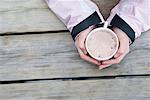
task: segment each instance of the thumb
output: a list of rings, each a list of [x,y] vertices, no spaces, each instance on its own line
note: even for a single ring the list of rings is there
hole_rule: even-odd
[[[82,53],[87,54],[86,48],[85,45],[85,39],[83,38],[87,38],[83,35],[82,34],[81,32],[78,37],[76,39],[75,44],[77,48],[79,48]],[[79,51],[79,50],[78,49],[78,51]]]
[[[87,54],[87,49],[86,51],[85,43],[87,35],[91,32],[94,27],[93,25],[88,28],[79,33],[79,38],[78,36],[79,42],[78,40],[79,44],[78,45],[81,50],[82,50],[84,54]]]
[[[84,54],[87,54],[87,49],[86,51],[85,43],[86,37],[81,37],[83,38],[79,38],[79,44],[78,45],[80,49],[81,49]]]

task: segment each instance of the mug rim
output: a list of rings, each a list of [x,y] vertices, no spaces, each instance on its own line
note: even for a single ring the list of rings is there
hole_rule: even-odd
[[[97,28],[93,30],[88,34],[86,38],[85,45],[87,51],[90,55],[91,57],[99,61],[107,60],[111,58],[115,55],[118,50],[119,45],[119,41],[118,37],[115,32],[114,33],[111,29],[103,27],[99,27],[101,28]],[[93,55],[92,54],[88,48],[87,41],[88,41],[90,36],[91,36],[91,34],[95,33],[93,32],[102,31],[100,30],[105,30],[110,32],[115,38],[117,43],[116,45],[117,45],[114,52],[110,55],[111,56],[101,58],[97,57],[96,57]]]

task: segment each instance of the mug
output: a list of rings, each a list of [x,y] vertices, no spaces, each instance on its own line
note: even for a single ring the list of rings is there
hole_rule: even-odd
[[[118,37],[117,36],[112,30],[108,28],[108,24],[109,23],[105,22],[103,27],[97,28],[91,31],[86,38],[85,44],[86,48],[87,51],[90,56],[95,59],[99,61],[107,60],[112,58],[116,53],[118,49],[119,43]]]

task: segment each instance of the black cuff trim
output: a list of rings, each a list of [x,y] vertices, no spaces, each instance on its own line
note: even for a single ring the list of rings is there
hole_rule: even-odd
[[[129,38],[131,39],[132,43],[134,42],[135,38],[135,33],[133,29],[119,16],[116,14],[112,20],[110,24],[114,27],[117,27],[126,33]]]
[[[96,11],[94,13],[84,20],[75,26],[74,25],[73,29],[71,33],[73,40],[75,40],[75,37],[82,31],[88,28],[89,26],[100,23],[101,21],[100,17],[99,16]]]
[[[100,23],[95,25],[97,26],[94,28],[104,27],[104,23]],[[114,28],[110,25],[108,25],[107,28],[111,29]]]

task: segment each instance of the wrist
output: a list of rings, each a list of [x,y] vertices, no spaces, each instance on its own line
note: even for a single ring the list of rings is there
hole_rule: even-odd
[[[121,34],[122,37],[121,37],[123,40],[125,39],[127,41],[129,42],[130,45],[132,42],[131,39],[128,37],[128,35],[123,31],[122,30],[116,27],[114,27],[112,30],[117,34]],[[118,36],[118,35],[117,35]],[[120,36],[120,35],[119,36]]]

